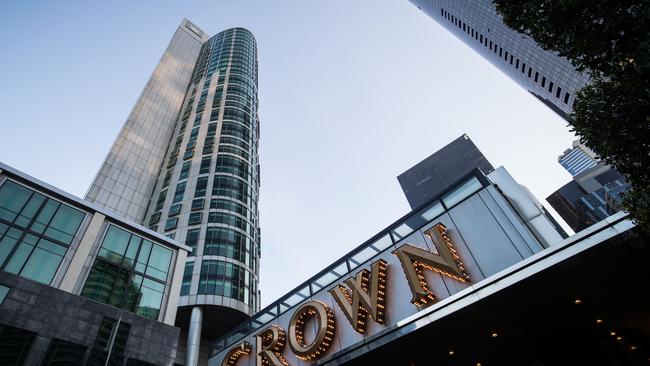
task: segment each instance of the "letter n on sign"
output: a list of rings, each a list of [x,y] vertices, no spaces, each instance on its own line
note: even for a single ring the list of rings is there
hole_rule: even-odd
[[[429,236],[436,247],[439,254],[432,253],[426,250],[407,244],[404,245],[392,252],[398,257],[405,273],[408,283],[413,295],[411,302],[419,306],[435,303],[436,299],[435,296],[428,287],[427,283],[424,276],[424,270],[429,270],[462,282],[470,281],[468,276],[450,238],[446,234],[447,229],[443,224],[439,223],[424,233]]]

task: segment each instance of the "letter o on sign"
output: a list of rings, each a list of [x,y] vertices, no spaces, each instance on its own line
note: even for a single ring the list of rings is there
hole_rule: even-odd
[[[289,328],[289,346],[293,353],[299,358],[303,360],[314,360],[319,358],[327,351],[331,344],[334,336],[335,324],[333,312],[328,306],[321,302],[317,301],[310,301],[299,307],[294,313],[290,321]],[[304,334],[306,322],[313,316],[317,324],[317,331],[315,339],[310,344],[306,344]]]

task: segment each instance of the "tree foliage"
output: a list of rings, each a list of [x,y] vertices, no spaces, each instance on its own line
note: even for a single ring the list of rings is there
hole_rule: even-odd
[[[632,189],[625,197],[623,206],[646,232],[650,232],[650,0],[611,0],[494,0],[497,10],[502,16],[506,25],[532,38],[546,50],[554,51],[569,59],[577,69],[589,73],[592,82],[577,93],[573,112],[570,117],[570,122],[581,141],[594,150],[602,159],[627,177]]]

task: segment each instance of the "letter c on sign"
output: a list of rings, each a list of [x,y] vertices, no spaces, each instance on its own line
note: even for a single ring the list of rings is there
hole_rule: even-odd
[[[314,360],[319,358],[327,351],[331,344],[333,339],[335,328],[335,324],[333,312],[328,306],[321,302],[317,301],[309,301],[298,308],[294,313],[290,321],[289,328],[289,346],[293,353],[299,358],[303,360]],[[317,324],[317,331],[315,339],[310,344],[306,344],[304,335],[306,322],[311,317],[315,317]]]

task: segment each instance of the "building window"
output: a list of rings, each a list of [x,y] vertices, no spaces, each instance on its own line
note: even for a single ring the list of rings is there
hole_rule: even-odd
[[[199,174],[206,174],[210,172],[210,169],[211,157],[204,157],[201,162]]]
[[[560,98],[561,93],[562,89],[563,88],[559,87],[556,90],[556,98]]]
[[[537,82],[538,82],[539,72],[535,72],[535,76],[534,81]]]
[[[180,294],[181,296],[185,296],[189,295],[191,286],[192,274],[193,272],[194,262],[186,262],[184,271],[183,276],[181,289]]]
[[[182,182],[178,184],[177,184],[172,203],[173,204],[181,202],[183,199],[185,189],[186,185],[186,182]]]
[[[118,320],[104,317],[101,323],[87,363],[88,366],[113,365],[121,365],[124,357],[124,353],[129,335],[130,325]]]
[[[197,179],[197,181],[195,193],[194,197],[196,198],[205,196],[207,191],[208,177],[202,177]]]
[[[171,168],[172,167],[176,164],[177,160],[177,157],[175,156],[171,158],[170,158],[169,162],[168,160],[167,168]]]
[[[169,184],[173,173],[173,169],[171,169],[167,171],[163,181],[162,188],[168,187]]]
[[[219,227],[208,227],[206,231],[206,235],[203,253],[205,255],[216,255],[230,258],[249,264],[247,252],[250,252],[251,244],[250,239],[245,235],[231,228]]]
[[[7,296],[11,288],[0,284],[0,303],[1,305]]]
[[[197,247],[200,231],[200,229],[196,228],[198,229],[192,229],[188,230],[186,238],[185,243],[188,247],[192,248],[192,252],[187,254],[189,255],[187,256],[195,256],[196,254]]]
[[[564,104],[568,104],[569,98],[570,98],[570,94],[569,93],[565,93],[564,102]]]
[[[250,276],[244,268],[231,263],[215,260],[204,260],[201,265],[201,270],[198,290],[198,294],[219,295],[243,301],[248,300],[248,296],[244,294],[250,292]]]
[[[547,78],[543,77],[542,78],[541,86],[544,87],[545,87],[546,79]]]
[[[197,198],[192,201],[191,210],[193,211],[202,210],[204,206],[205,199],[203,198]]]
[[[165,231],[170,231],[176,228],[178,223],[178,217],[171,217],[173,218],[168,218],[165,223],[164,230]]]
[[[191,167],[191,162],[187,162],[183,163],[180,174],[179,179],[180,180],[186,179],[189,175],[190,165]]]
[[[550,92],[554,91],[553,90],[554,83],[553,82],[549,82],[549,86],[548,91]]]
[[[80,211],[9,180],[0,187],[0,269],[15,274],[46,284],[50,284],[69,246],[72,242],[80,226],[85,214]]]
[[[167,191],[168,190],[164,190],[160,192],[156,203],[155,210],[156,211],[158,211],[162,209],[164,205],[166,197]]]
[[[0,324],[0,358],[3,365],[22,365],[29,353],[32,345],[36,337],[36,333],[13,327]]]
[[[167,248],[110,224],[106,232],[99,251],[87,279],[81,295],[106,304],[131,311],[152,319],[158,318],[173,251]]]
[[[201,223],[202,216],[202,212],[193,212],[189,214],[188,225],[196,225]]]
[[[170,205],[168,216],[169,217],[175,216],[179,214],[181,210],[182,204],[180,203],[178,203],[171,206]]]
[[[85,346],[55,338],[53,338],[50,342],[46,353],[41,363],[41,366],[73,365],[82,365],[84,360],[87,349]]]
[[[194,151],[195,150],[186,150],[183,156],[183,160],[187,160],[193,157]]]
[[[154,225],[159,222],[161,216],[161,212],[159,211],[154,213],[153,213],[150,218],[148,225],[150,226]]]

